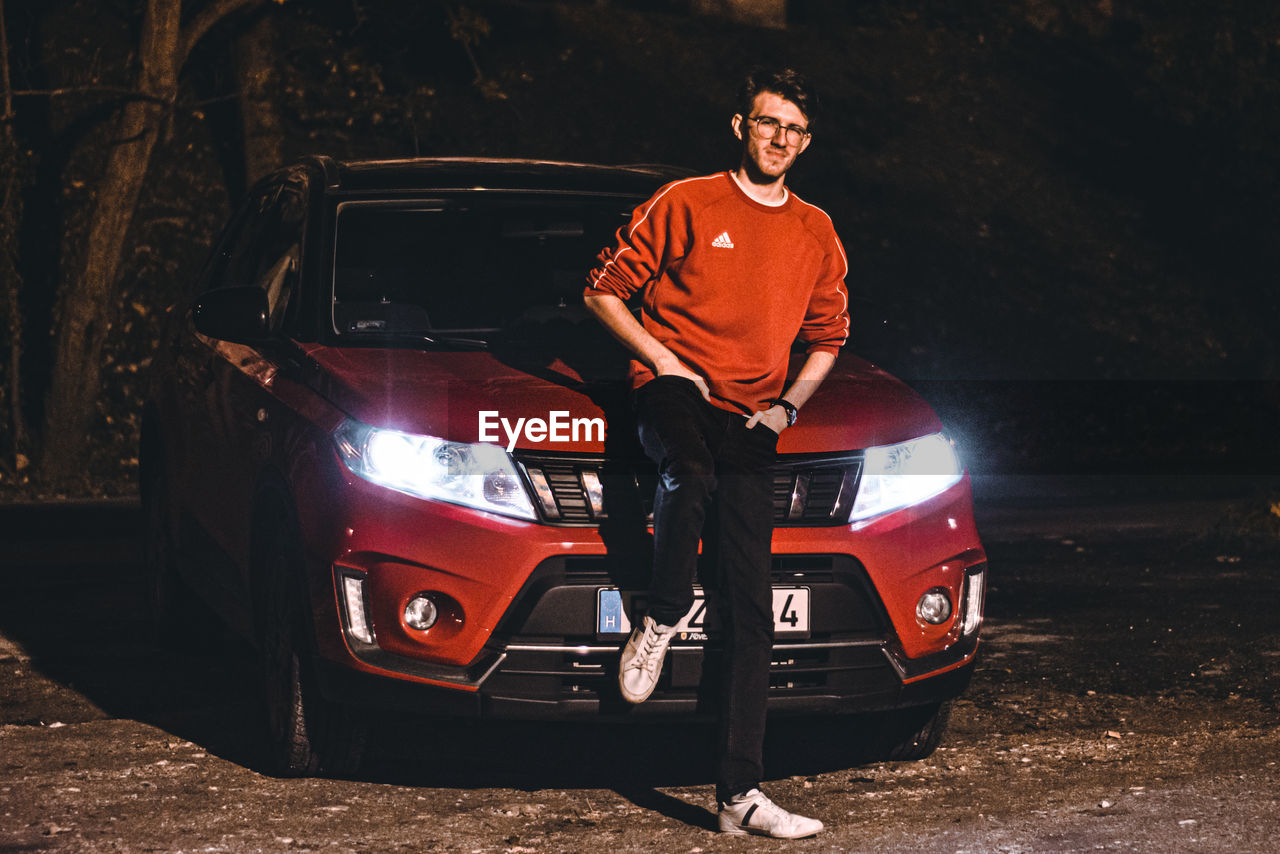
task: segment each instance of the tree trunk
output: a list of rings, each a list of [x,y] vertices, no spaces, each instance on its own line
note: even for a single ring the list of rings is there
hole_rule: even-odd
[[[0,121],[0,162],[6,170],[0,192],[0,272],[4,280],[4,313],[9,339],[6,393],[11,444],[9,456],[15,471],[22,471],[26,441],[25,419],[23,411],[22,368],[24,318],[21,296],[22,281],[18,261],[19,247],[17,238],[22,220],[22,181],[27,178],[27,170],[19,162],[24,156],[14,135],[8,115]],[[0,16],[4,10],[0,2]]]
[[[82,266],[66,285],[60,303],[51,383],[45,407],[45,425],[41,475],[50,488],[64,488],[80,467],[85,436],[89,433],[101,388],[103,349],[114,312],[117,295],[117,274],[125,241],[159,133],[177,89],[181,0],[147,0],[141,33],[139,90],[144,99],[130,101],[122,108],[111,144],[112,150],[98,186]]]
[[[5,314],[10,338],[7,392],[10,419],[11,457],[15,472],[23,468],[20,462],[25,443],[25,425],[23,416],[21,375],[23,318],[20,296],[21,283],[17,260],[19,248],[17,238],[22,217],[21,182],[25,170],[19,168],[19,161],[24,158],[13,130],[13,113],[4,0],[0,0],[0,88],[2,92],[0,103],[0,164],[4,168],[3,186],[0,190],[0,268],[5,284]]]
[[[45,403],[44,443],[39,475],[50,488],[63,489],[78,471],[102,386],[102,354],[117,302],[117,278],[123,250],[154,148],[177,93],[179,73],[194,45],[222,19],[263,0],[212,0],[183,28],[181,24],[181,0],[146,0],[139,44],[138,98],[127,103],[119,113],[110,155],[95,193],[91,224],[80,269],[70,275],[60,296],[50,387]]]
[[[275,63],[277,34],[274,16],[268,8],[235,42],[235,69],[238,83],[243,152],[246,184],[250,185],[280,165],[283,154],[284,130],[278,110],[280,80]]]

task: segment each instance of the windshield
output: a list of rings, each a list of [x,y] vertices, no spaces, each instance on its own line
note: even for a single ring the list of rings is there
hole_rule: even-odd
[[[334,333],[353,339],[402,341],[423,338],[446,341],[507,339],[562,321],[577,323],[586,316],[580,296],[598,252],[613,239],[640,200],[624,198],[584,199],[528,196],[425,203],[347,202],[340,205],[337,214],[332,322]]]

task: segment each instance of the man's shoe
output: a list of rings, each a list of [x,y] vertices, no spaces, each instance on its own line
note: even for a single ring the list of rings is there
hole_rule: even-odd
[[[641,626],[636,626],[622,652],[620,664],[619,683],[622,696],[630,703],[639,704],[646,700],[652,693],[656,685],[670,641],[674,633],[674,627],[660,625],[649,616],[645,616]]]
[[[746,793],[736,796],[728,803],[720,803],[718,818],[720,832],[741,835],[748,834],[783,839],[794,839],[812,836],[820,832],[824,827],[821,821],[791,813],[776,805],[758,789],[752,789]]]

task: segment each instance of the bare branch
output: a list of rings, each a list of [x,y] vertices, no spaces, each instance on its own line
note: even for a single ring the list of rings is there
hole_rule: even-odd
[[[478,43],[481,37],[488,34],[488,22],[481,16],[476,15],[464,7],[461,11],[456,11],[447,2],[443,4],[450,26],[450,37],[462,46],[475,74],[475,84],[482,84],[485,80],[485,76],[477,61],[471,46]]]
[[[181,69],[195,45],[221,20],[234,13],[243,9],[248,9],[261,4],[264,0],[217,0],[204,9],[184,28],[175,67]]]
[[[128,87],[93,86],[83,87],[65,87],[52,89],[34,90],[15,90],[11,92],[13,97],[54,97],[77,94],[101,94],[121,96],[127,100],[136,100],[164,104],[168,103],[167,99],[156,97]]]
[[[239,91],[231,93],[212,97],[192,102],[184,102],[179,104],[184,108],[190,110],[198,110],[206,106],[238,100],[243,96]]]

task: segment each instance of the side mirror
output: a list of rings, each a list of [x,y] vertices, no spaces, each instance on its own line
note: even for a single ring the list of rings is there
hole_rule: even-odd
[[[263,289],[256,287],[229,287],[209,291],[196,300],[192,308],[192,320],[197,331],[204,335],[217,339],[246,344],[260,343],[271,337],[267,294]]]

